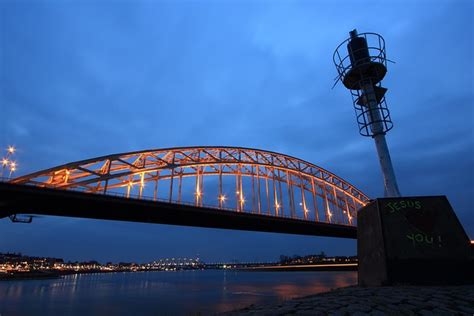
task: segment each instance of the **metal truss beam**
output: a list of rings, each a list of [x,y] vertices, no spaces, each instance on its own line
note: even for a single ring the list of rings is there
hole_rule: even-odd
[[[11,180],[14,184],[24,184],[49,188],[73,190],[104,194],[123,194],[130,198],[135,187],[139,187],[139,199],[147,199],[145,185],[152,182],[156,189],[153,195],[153,200],[159,200],[159,194],[164,194],[169,202],[174,201],[174,197],[178,197],[177,203],[182,203],[188,194],[197,205],[202,205],[212,191],[219,208],[241,212],[249,211],[256,214],[265,213],[272,216],[285,217],[347,225],[356,225],[357,210],[369,202],[369,198],[347,181],[324,169],[301,159],[274,152],[248,148],[217,146],[207,146],[203,147],[184,147],[148,150],[109,155],[70,163],[40,171]],[[196,178],[195,184],[191,189],[182,183],[189,177]],[[233,190],[223,183],[230,177],[235,177]],[[169,192],[162,188],[158,194],[158,182],[165,182]],[[223,192],[235,191],[235,197],[232,193],[225,197]],[[234,202],[226,204],[225,199],[233,199]],[[217,190],[209,189],[209,185],[214,185]],[[287,191],[287,195],[282,194]]]

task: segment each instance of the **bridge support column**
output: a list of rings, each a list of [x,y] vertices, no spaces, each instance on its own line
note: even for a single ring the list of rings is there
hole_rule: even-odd
[[[442,285],[468,283],[474,283],[474,262],[473,253],[469,239],[445,196],[435,196],[431,197],[416,197],[384,198],[376,199],[358,211],[358,281],[360,286],[374,286],[404,284],[438,284]]]

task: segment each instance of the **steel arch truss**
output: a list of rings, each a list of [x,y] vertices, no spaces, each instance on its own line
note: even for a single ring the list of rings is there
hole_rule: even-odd
[[[13,179],[11,182],[60,189],[67,189],[100,194],[117,194],[140,199],[150,199],[182,204],[191,204],[241,212],[249,212],[271,216],[288,217],[313,221],[356,226],[357,210],[369,201],[368,197],[346,181],[322,168],[302,160],[278,153],[254,149],[230,147],[187,147],[150,150],[110,155],[66,164]]]

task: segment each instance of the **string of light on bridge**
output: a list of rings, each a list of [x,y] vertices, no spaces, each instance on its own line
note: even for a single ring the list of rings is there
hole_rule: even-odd
[[[369,201],[368,197],[348,182],[324,169],[300,159],[278,153],[255,149],[232,147],[188,147],[151,150],[105,156],[67,164],[13,179],[12,182],[53,188],[73,190],[101,194],[121,195],[129,198],[146,199],[182,204],[189,204],[199,207],[209,207],[223,210],[346,225],[356,225],[357,210]]]

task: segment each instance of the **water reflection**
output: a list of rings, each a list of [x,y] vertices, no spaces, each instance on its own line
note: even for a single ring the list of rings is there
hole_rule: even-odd
[[[170,314],[208,314],[227,311],[253,304],[275,302],[296,297],[309,295],[335,288],[351,285],[357,282],[356,272],[257,272],[211,271],[202,271],[122,273],[79,275],[70,275],[59,279],[0,282],[0,315],[21,314],[40,314],[101,315],[106,314],[127,315],[131,313],[143,315]]]

